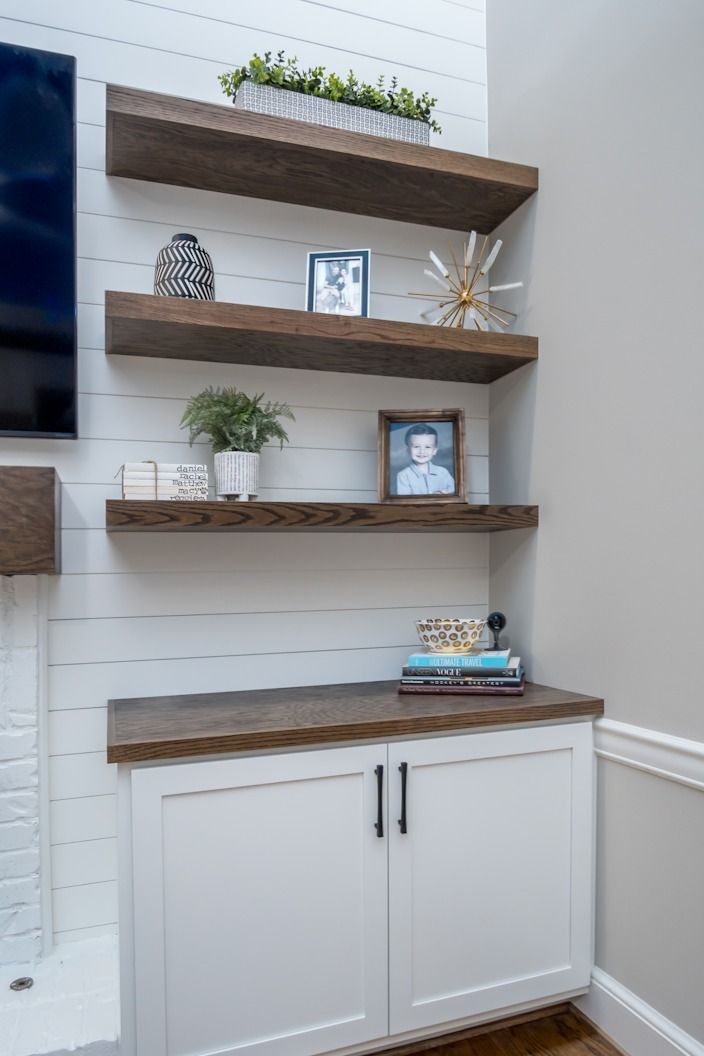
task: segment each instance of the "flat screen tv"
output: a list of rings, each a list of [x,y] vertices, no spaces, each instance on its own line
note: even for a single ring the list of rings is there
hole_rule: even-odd
[[[75,61],[73,57],[0,43],[0,434],[68,438],[77,436],[76,395],[75,105]]]

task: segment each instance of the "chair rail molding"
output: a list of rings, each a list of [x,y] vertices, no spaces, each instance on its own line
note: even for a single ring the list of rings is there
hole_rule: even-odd
[[[598,756],[704,792],[704,742],[674,736],[657,731],[604,718],[595,722],[595,751]],[[699,1052],[704,1056],[704,1047]]]
[[[704,1056],[704,1045],[687,1033],[608,974],[597,967],[593,970],[591,987],[588,993],[574,1000],[575,1006],[592,1022],[626,1051],[641,1056]]]

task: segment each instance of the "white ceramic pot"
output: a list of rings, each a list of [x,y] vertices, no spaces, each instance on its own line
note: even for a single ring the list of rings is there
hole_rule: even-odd
[[[218,498],[238,498],[241,502],[257,496],[258,491],[259,469],[260,454],[239,451],[215,453],[214,458],[216,494]]]

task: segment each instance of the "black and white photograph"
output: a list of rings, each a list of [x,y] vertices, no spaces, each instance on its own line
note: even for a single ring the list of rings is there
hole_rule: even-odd
[[[369,289],[370,249],[363,250],[308,253],[306,310],[331,314],[366,317],[369,313]]]
[[[464,464],[464,422],[462,409],[412,411],[379,411],[379,501],[465,501]]]

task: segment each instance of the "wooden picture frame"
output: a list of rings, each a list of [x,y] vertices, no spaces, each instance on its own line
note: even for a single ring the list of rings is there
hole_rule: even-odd
[[[378,422],[378,485],[380,502],[400,502],[421,504],[431,502],[466,502],[465,471],[464,416],[462,409],[411,410],[380,410]]]

